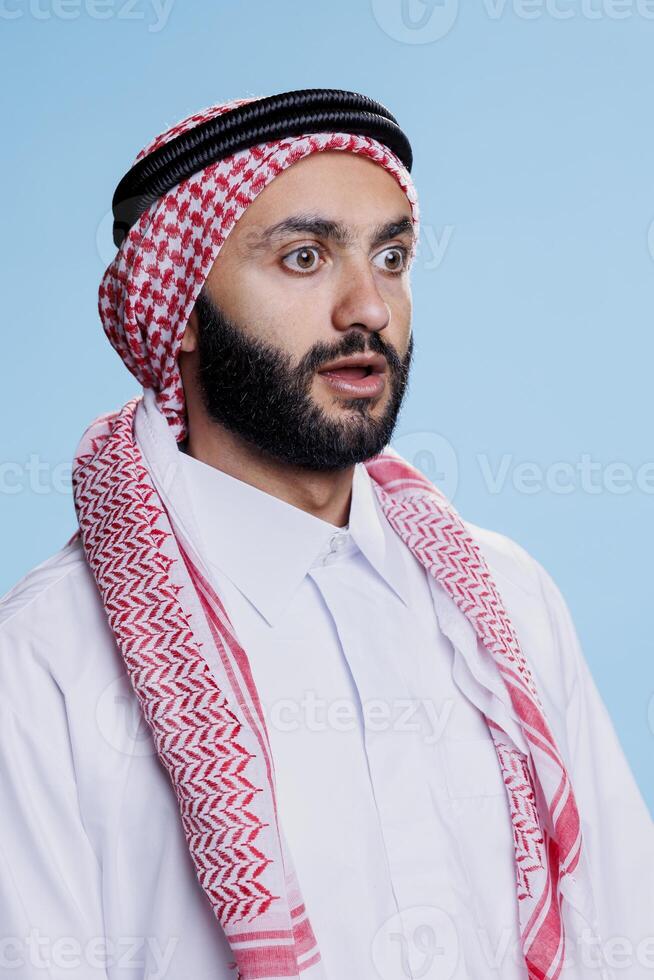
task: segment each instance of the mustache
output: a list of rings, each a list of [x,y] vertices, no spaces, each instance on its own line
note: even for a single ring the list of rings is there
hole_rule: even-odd
[[[340,343],[333,345],[322,343],[317,343],[306,353],[300,361],[297,370],[300,376],[304,378],[309,378],[324,365],[341,357],[345,357],[357,353],[373,352],[381,355],[386,359],[391,373],[397,376],[405,370],[405,363],[393,346],[383,340],[378,333],[365,334],[358,330],[347,335]],[[410,355],[410,348],[405,358]]]

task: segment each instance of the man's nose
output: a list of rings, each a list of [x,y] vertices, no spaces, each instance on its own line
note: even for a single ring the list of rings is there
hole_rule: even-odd
[[[374,271],[367,257],[358,257],[351,260],[344,269],[338,288],[339,292],[338,300],[333,311],[333,324],[337,329],[346,330],[354,326],[360,326],[370,331],[379,332],[390,324],[391,309],[380,293]]]

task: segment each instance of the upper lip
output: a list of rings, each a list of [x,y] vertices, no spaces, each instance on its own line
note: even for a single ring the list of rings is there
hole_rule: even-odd
[[[339,359],[328,364],[319,369],[319,373],[336,370],[348,367],[363,367],[370,368],[372,373],[382,373],[386,370],[387,364],[386,359],[380,354],[369,353],[367,354],[357,354]]]

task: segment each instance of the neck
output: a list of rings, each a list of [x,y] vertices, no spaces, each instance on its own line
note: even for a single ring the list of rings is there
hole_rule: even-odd
[[[197,418],[189,421],[189,435],[183,450],[198,460],[214,467],[231,476],[257,488],[336,526],[341,527],[348,523],[354,466],[335,472],[311,471],[268,457],[220,425],[209,420]]]

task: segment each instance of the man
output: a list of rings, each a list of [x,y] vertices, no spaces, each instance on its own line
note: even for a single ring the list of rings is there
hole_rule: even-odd
[[[214,106],[179,123],[144,149],[114,195],[116,255],[100,287],[100,314],[109,339],[143,386],[143,397],[93,423],[78,446],[73,477],[79,534],[5,596],[1,609],[2,784],[0,914],[3,966],[14,977],[199,980],[300,977],[346,980],[441,978],[645,977],[654,975],[654,837],[650,820],[580,649],[562,598],[547,575],[525,552],[503,537],[465,525],[436,489],[388,446],[406,390],[412,353],[410,269],[420,225],[408,141],[386,108],[353,92],[308,90]]]

